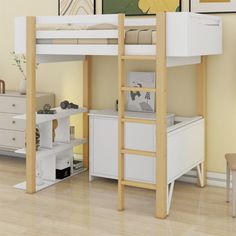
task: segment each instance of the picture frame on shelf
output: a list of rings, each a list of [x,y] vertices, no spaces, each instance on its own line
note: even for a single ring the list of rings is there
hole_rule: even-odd
[[[74,15],[92,15],[96,14],[96,0],[58,0],[58,14],[59,16]]]
[[[235,13],[236,11],[236,0],[189,0],[190,12],[201,13]]]
[[[156,97],[154,92],[147,92],[131,91],[127,93],[126,108],[127,111],[143,112],[150,113],[155,112],[155,101]],[[155,72],[129,72],[128,75],[128,86],[130,87],[151,88],[155,88]]]
[[[153,15],[158,12],[177,12],[181,11],[181,6],[182,0],[102,0],[102,14],[111,14],[124,13],[129,16],[136,16]]]

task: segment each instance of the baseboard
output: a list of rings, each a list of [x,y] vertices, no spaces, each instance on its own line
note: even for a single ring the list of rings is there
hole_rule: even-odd
[[[207,185],[211,186],[224,187],[226,186],[226,174],[219,173],[215,172],[207,172]],[[192,170],[185,175],[181,177],[178,181],[190,183],[197,183],[197,172],[196,170]]]

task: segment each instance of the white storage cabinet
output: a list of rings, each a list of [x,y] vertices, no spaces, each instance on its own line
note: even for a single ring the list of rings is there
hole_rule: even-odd
[[[176,118],[177,124],[168,128],[168,183],[170,183],[204,161],[204,120],[199,117],[194,118]],[[90,181],[95,177],[102,177],[114,179],[118,179],[118,117],[112,111],[110,114],[106,111],[95,112],[91,111],[89,120],[90,124]],[[145,124],[130,123],[126,124],[125,143],[125,148],[147,151],[155,151],[156,139],[155,135],[156,135],[155,125]],[[131,155],[132,157],[125,157],[125,178],[129,180],[138,181],[149,183],[156,183],[155,158],[135,155]],[[136,113],[137,118],[141,117]]]

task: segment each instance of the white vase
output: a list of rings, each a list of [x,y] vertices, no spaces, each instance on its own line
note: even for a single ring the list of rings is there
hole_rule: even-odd
[[[26,93],[26,80],[25,79],[21,79],[20,83],[19,84],[19,89],[18,87],[19,92],[21,95],[25,95]]]

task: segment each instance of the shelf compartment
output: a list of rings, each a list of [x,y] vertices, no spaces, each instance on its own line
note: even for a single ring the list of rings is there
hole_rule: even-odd
[[[58,107],[54,109],[58,112],[57,113],[52,115],[38,114],[36,116],[36,124],[39,124],[52,121],[52,120],[66,118],[66,117],[82,113],[84,113],[88,112],[88,109],[86,108],[72,109],[68,109],[64,110]],[[23,115],[18,115],[14,117],[15,119],[26,120],[26,116],[25,114]]]
[[[88,170],[85,168],[82,169],[78,170],[73,172],[70,176],[61,180],[58,179],[54,181],[50,180],[47,180],[43,179],[43,184],[39,186],[36,186],[36,190],[37,192],[52,186],[63,181],[73,177],[77,175],[86,171]],[[22,190],[26,190],[26,183],[25,181],[15,185],[14,188]]]
[[[75,139],[68,143],[54,143],[52,149],[40,148],[36,153],[37,158],[45,157],[54,155],[69,149],[73,148],[73,147],[87,143],[87,140],[85,139]],[[21,154],[26,154],[26,148],[22,149],[19,149],[15,151],[16,153]]]

